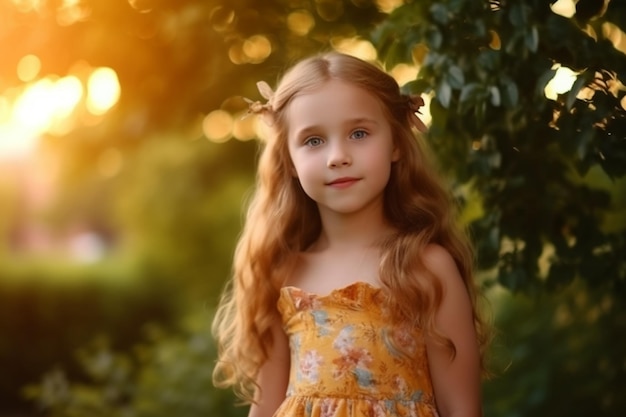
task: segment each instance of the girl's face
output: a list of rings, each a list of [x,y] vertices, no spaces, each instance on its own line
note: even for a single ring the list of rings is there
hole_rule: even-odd
[[[391,164],[399,158],[398,151],[394,145],[390,125],[378,100],[366,90],[343,81],[331,80],[312,92],[296,96],[287,109],[289,153],[295,169],[294,175],[298,178],[306,194],[316,202],[322,215],[326,212],[349,214],[373,208],[382,210],[383,193],[390,176]]]

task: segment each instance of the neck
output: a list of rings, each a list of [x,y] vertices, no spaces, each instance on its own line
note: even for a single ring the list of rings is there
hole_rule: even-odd
[[[371,248],[375,247],[386,237],[393,232],[393,228],[388,223],[383,216],[382,209],[374,209],[361,212],[348,214],[330,213],[320,210],[320,214],[322,225],[322,230],[318,239],[313,246],[313,250],[335,249],[344,250]]]

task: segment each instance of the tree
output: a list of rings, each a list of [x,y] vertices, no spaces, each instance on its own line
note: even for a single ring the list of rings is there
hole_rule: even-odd
[[[515,0],[480,2],[468,0],[424,1],[406,3],[394,11],[371,35],[386,63],[416,62],[422,66],[416,80],[405,85],[406,92],[431,94],[432,125],[427,136],[458,192],[468,205],[480,207],[471,224],[478,246],[479,267],[487,277],[486,286],[497,282],[512,291],[507,294],[491,293],[502,335],[494,350],[494,357],[503,363],[493,382],[485,384],[486,415],[503,416],[549,415],[583,416],[593,414],[621,416],[626,342],[623,336],[626,317],[626,225],[625,219],[626,127],[626,47],[620,40],[626,28],[626,9],[621,1],[579,0],[571,18],[555,14],[551,8],[556,2]],[[571,87],[548,99],[545,89],[560,67],[568,67],[576,74]]]
[[[435,95],[430,108],[433,122],[428,136],[450,177],[460,184],[469,184],[479,197],[483,214],[471,224],[479,246],[479,260],[481,269],[497,268],[497,280],[511,290],[539,291],[563,286],[578,276],[590,284],[623,293],[626,289],[626,233],[605,221],[607,213],[611,211],[610,193],[590,183],[587,175],[592,168],[599,167],[614,181],[626,174],[626,91],[621,81],[626,79],[626,47],[617,40],[626,26],[626,10],[621,2],[582,0],[577,3],[577,12],[571,19],[558,15],[550,8],[555,1],[500,1],[480,2],[461,0],[409,2],[395,10],[371,36],[387,63],[418,61],[422,65],[417,79],[404,86],[409,92]],[[577,75],[571,88],[554,99],[548,99],[543,91],[560,66],[571,68]],[[542,272],[542,263],[546,256],[549,269]]]

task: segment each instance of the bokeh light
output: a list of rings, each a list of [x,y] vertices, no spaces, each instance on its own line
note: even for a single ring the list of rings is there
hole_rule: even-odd
[[[315,5],[317,13],[323,20],[330,22],[334,21],[341,17],[344,13],[344,3],[340,1],[326,0],[315,0]]]
[[[33,80],[38,76],[41,69],[41,62],[39,58],[35,55],[30,54],[21,58],[17,66],[17,75],[19,79],[23,82],[29,82]]]
[[[312,15],[308,11],[304,10],[299,10],[293,12],[288,15],[287,20],[287,25],[290,30],[295,34],[301,36],[306,36],[315,25],[315,21]]]
[[[233,131],[233,116],[229,113],[223,110],[215,110],[210,113],[204,118],[202,126],[203,126],[203,131],[206,137],[213,142],[222,143],[229,140]]]
[[[271,54],[272,50],[272,46],[270,40],[266,36],[262,35],[254,35],[244,41],[242,48],[249,64],[250,63],[257,64],[262,62]]]
[[[377,0],[376,2],[381,11],[385,12],[386,13],[390,13],[395,9],[400,6],[404,3],[404,0]]]
[[[99,68],[93,69],[84,63],[72,67],[72,74],[62,77],[52,74],[38,79],[42,64],[38,56],[26,55],[19,60],[16,69],[17,76],[25,84],[4,91],[0,97],[0,157],[9,158],[26,154],[35,149],[40,137],[45,134],[49,134],[61,136],[70,133],[78,123],[85,123],[85,114],[76,110],[83,102],[91,118],[100,121],[102,116],[116,104],[121,94],[121,88],[115,71],[109,68]],[[81,79],[86,80],[86,88]]]
[[[61,5],[57,9],[56,17],[57,23],[61,26],[70,26],[78,22],[86,20],[90,14],[90,9],[83,4],[80,0],[63,0]]]
[[[89,78],[87,86],[88,87],[87,106],[88,111],[94,115],[101,115],[105,113],[116,104],[120,96],[121,90],[118,78],[116,73],[113,69],[105,67],[95,69]]]
[[[247,141],[255,138],[257,135],[255,128],[256,117],[255,115],[251,115],[246,112],[234,116],[233,132],[233,136],[237,139],[243,141]]]
[[[371,42],[355,37],[353,38],[338,38],[331,40],[331,44],[336,51],[355,56],[362,59],[372,61],[377,59],[377,51]]]
[[[28,13],[34,11],[39,11],[40,9],[46,2],[45,0],[12,0],[17,10],[23,13]]]

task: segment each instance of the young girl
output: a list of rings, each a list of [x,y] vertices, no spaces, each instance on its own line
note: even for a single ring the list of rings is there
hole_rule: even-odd
[[[233,278],[219,306],[213,327],[219,348],[219,358],[214,371],[214,382],[221,387],[233,386],[240,397],[251,403],[249,417],[286,417],[481,416],[480,378],[486,333],[476,310],[470,245],[456,225],[449,196],[437,178],[414,131],[425,129],[415,114],[422,102],[420,98],[402,95],[394,79],[374,65],[344,54],[331,53],[302,60],[285,74],[274,93],[264,82],[258,86],[267,103],[251,103],[251,111],[262,114],[273,131],[260,156],[256,191],[249,208],[243,233],[236,249]]]

